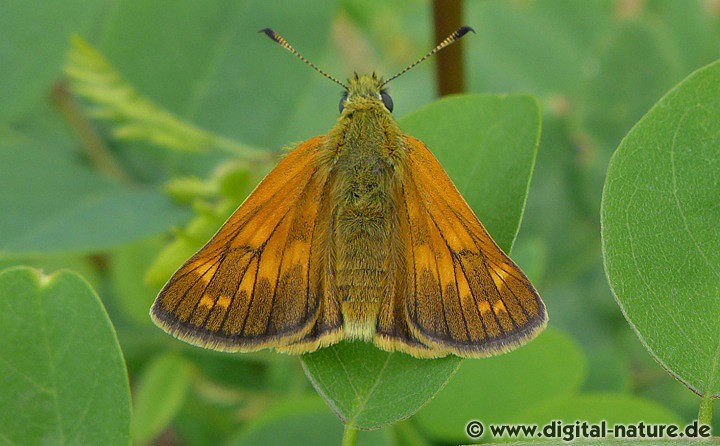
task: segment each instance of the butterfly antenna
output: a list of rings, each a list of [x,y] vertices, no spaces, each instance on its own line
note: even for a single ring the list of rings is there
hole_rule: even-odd
[[[383,82],[382,86],[383,86],[411,69],[436,53],[460,39],[466,34],[471,31],[475,34],[475,30],[471,27],[467,26],[463,26],[454,32],[437,45],[434,49],[429,52],[424,56]]]
[[[311,62],[303,56],[296,50],[280,35],[276,33],[270,28],[266,28],[258,31],[264,33],[274,41],[289,51],[296,56],[306,64],[313,68],[322,75],[327,78],[341,86],[346,90],[348,90],[348,86],[343,83]]]

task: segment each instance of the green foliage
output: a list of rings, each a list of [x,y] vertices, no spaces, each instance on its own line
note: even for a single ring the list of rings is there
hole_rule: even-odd
[[[71,0],[46,4],[41,7],[30,2],[7,2],[3,4],[0,16],[0,26],[5,37],[2,43],[2,63],[0,63],[0,79],[4,79],[0,86],[0,122],[7,122],[18,118],[33,108],[54,81],[64,60],[68,40],[72,32],[87,32],[94,23],[103,6],[94,0]]]
[[[212,134],[184,121],[155,105],[137,93],[109,64],[97,51],[79,36],[72,36],[73,49],[68,56],[69,65],[64,69],[72,83],[73,92],[95,104],[91,115],[106,119],[116,124],[112,135],[119,139],[136,140],[146,140],[157,145],[171,149],[193,151],[201,151],[216,147],[227,151],[240,158],[262,160],[267,158],[265,152],[238,144],[228,139]]]
[[[117,445],[128,444],[130,439],[130,396],[125,366],[113,327],[98,297],[88,283],[75,273],[60,272],[48,277],[31,268],[17,267],[0,272],[0,353],[0,438],[6,444],[98,444]]]
[[[299,358],[266,352],[231,356],[187,346],[153,327],[147,315],[149,303],[173,270],[204,243],[272,166],[264,157],[329,129],[337,116],[338,89],[256,31],[270,25],[309,59],[341,79],[356,69],[389,76],[426,51],[432,42],[431,7],[416,0],[275,1],[181,0],[98,2],[63,0],[39,8],[31,2],[0,2],[0,105],[0,268],[26,264],[48,271],[73,267],[97,288],[115,327],[134,392],[135,421],[130,422],[127,382],[114,335],[97,297],[75,274],[63,272],[46,279],[28,268],[0,273],[0,443],[37,444],[45,432],[52,444],[66,428],[80,426],[65,437],[67,443],[97,444],[128,443],[132,424],[136,443],[225,444],[339,444],[344,427],[304,374]],[[712,223],[719,219],[712,192],[717,189],[717,64],[677,85],[628,135],[611,166],[602,217],[608,279],[603,272],[599,221],[601,191],[610,157],[624,135],[674,84],[720,57],[720,13],[712,0],[556,0],[512,1],[465,2],[463,21],[479,32],[463,39],[469,92],[503,94],[467,95],[434,102],[434,61],[427,61],[388,85],[402,129],[428,143],[491,233],[525,270],[548,305],[551,328],[531,344],[505,356],[465,362],[438,393],[460,360],[421,361],[381,352],[365,344],[344,344],[304,359],[313,379],[324,378],[323,393],[345,418],[374,427],[412,414],[433,396],[413,417],[358,435],[357,444],[424,445],[465,442],[464,423],[471,419],[517,422],[609,418],[631,422],[639,418],[687,423],[698,416],[698,398],[673,376],[702,394],[701,419],[712,421],[712,395],[717,395],[717,252]],[[82,424],[57,423],[52,401],[62,406],[63,423],[89,408]],[[41,304],[51,306],[56,325],[36,323]],[[38,341],[42,327],[55,330],[47,351]],[[535,161],[540,112],[528,93],[537,98],[543,117],[542,137]],[[56,394],[57,398],[21,378],[18,371]],[[48,358],[56,358],[55,383],[51,383]],[[384,373],[357,373],[387,363]],[[337,372],[339,364],[356,364],[345,374]],[[78,379],[104,386],[79,386]],[[612,298],[608,277],[621,307]]]
[[[593,393],[589,394],[571,395],[554,399],[521,412],[516,418],[518,422],[529,423],[536,423],[542,425],[549,423],[556,419],[571,425],[576,420],[584,420],[590,423],[597,423],[606,420],[608,424],[624,424],[644,422],[657,424],[664,423],[683,424],[677,414],[653,401],[629,395],[615,394]]]
[[[181,230],[176,231],[176,238],[164,248],[149,267],[145,276],[147,282],[155,286],[161,286],[184,261],[195,252],[216,232],[218,228],[231,214],[250,191],[253,185],[252,176],[248,171],[248,165],[240,162],[225,162],[214,172],[209,180],[203,182],[193,178],[180,178],[170,182],[167,187],[169,193],[192,203],[198,214]]]
[[[337,109],[338,93],[330,84],[262,35],[257,34],[258,30],[270,26],[278,30],[309,58],[320,63],[323,52],[327,45],[335,6],[332,0],[298,1],[284,0],[278,2],[217,0],[203,2],[164,0],[148,3],[141,0],[127,0],[116,5],[103,28],[102,37],[95,46],[137,91],[153,98],[153,102],[206,130],[248,145],[276,149],[291,142],[304,140],[317,133],[324,133],[334,118]],[[314,85],[322,86],[317,97]]]
[[[322,446],[336,446],[340,444],[343,433],[342,425],[337,422],[337,418],[328,407],[317,397],[309,398],[291,398],[271,407],[261,416],[229,440],[226,446],[260,446],[272,444],[302,444]],[[367,432],[362,432],[358,435],[357,446],[389,446],[394,444],[390,433],[386,430],[376,430]]]
[[[465,441],[465,426],[469,420],[480,419],[485,423],[514,421],[525,422],[521,414],[554,399],[574,394],[578,391],[586,375],[586,359],[574,341],[559,331],[549,329],[526,347],[504,355],[486,360],[466,360],[443,391],[418,414],[417,421],[432,438],[448,441]]]
[[[175,417],[184,403],[192,382],[193,367],[191,363],[179,355],[168,352],[153,359],[139,377],[134,396],[134,412],[133,437],[136,442],[146,443],[158,436]]]
[[[158,289],[144,281],[137,279],[144,276],[158,252],[166,243],[164,238],[155,238],[119,247],[115,249],[108,268],[110,283],[116,294],[116,301],[118,309],[123,315],[134,324],[152,326],[152,322],[148,317],[148,310],[155,298]]]
[[[720,397],[720,253],[717,230],[720,214],[717,195],[720,188],[720,119],[720,97],[717,93],[720,82],[720,63],[715,63],[694,73],[668,93],[632,130],[622,142],[610,164],[603,196],[602,220],[603,228],[603,247],[608,277],[618,302],[643,343],[664,367],[692,390],[704,396]]]
[[[187,210],[171,202],[163,191],[157,188],[138,190],[121,186],[82,165],[69,160],[64,154],[46,150],[38,141],[0,144],[0,175],[4,187],[0,188],[0,207],[11,210],[0,221],[0,254],[20,256],[54,253],[84,253],[101,251],[165,232],[168,225],[181,221],[189,215]]]

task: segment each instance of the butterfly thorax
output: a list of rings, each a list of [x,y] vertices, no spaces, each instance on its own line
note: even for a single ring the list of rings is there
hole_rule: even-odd
[[[351,80],[344,109],[335,128],[329,133],[328,148],[334,151],[332,155],[336,181],[332,191],[336,205],[332,212],[332,225],[328,263],[330,289],[341,304],[346,336],[350,338],[372,339],[381,302],[392,290],[396,223],[394,222],[395,208],[393,189],[395,152],[400,150],[401,132],[380,98],[380,81],[373,76],[361,76]]]

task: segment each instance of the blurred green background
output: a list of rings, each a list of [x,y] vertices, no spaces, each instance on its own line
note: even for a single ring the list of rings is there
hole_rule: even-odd
[[[65,267],[79,272],[93,284],[111,316],[127,363],[133,393],[135,442],[167,445],[272,444],[290,440],[306,444],[339,444],[342,426],[306,380],[297,358],[266,352],[244,355],[221,354],[183,345],[154,326],[146,313],[170,268],[157,258],[175,244],[173,260],[212,231],[270,167],[239,162],[222,150],[199,152],[178,150],[142,132],[121,139],[113,131],[128,116],[89,117],[95,101],[70,95],[65,67],[73,33],[92,44],[139,95],[178,117],[180,123],[236,141],[236,146],[273,150],[327,131],[334,124],[340,93],[337,88],[256,32],[272,26],[310,60],[342,79],[356,70],[391,75],[426,52],[433,44],[432,4],[417,0],[273,1],[229,1],[58,0],[53,2],[4,2],[0,8],[0,222],[0,267],[29,264],[50,272]],[[515,363],[511,353],[493,376],[493,360],[466,361],[444,393],[409,420],[360,436],[360,444],[448,444],[468,439],[451,423],[490,416],[496,421],[528,422],[565,414],[584,417],[617,415],[617,422],[649,418],[685,422],[696,419],[699,399],[653,360],[626,322],[607,285],[601,258],[599,214],[601,192],[609,157],[631,127],[664,93],[694,70],[720,58],[720,2],[713,0],[474,0],[465,2],[462,21],[478,32],[464,39],[467,90],[482,93],[527,93],[537,97],[543,112],[542,137],[523,222],[512,255],[533,281],[547,304],[553,329],[543,347],[557,361],[549,372],[533,368],[533,357],[543,364],[543,348]],[[398,118],[436,99],[433,61],[428,61],[390,84]],[[497,375],[518,380],[521,390],[530,383],[562,378],[567,399],[529,398],[520,390],[497,394],[468,388],[493,385]],[[517,376],[507,376],[503,368],[524,368]]]

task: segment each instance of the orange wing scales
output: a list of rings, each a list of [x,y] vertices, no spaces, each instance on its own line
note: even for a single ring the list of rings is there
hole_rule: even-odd
[[[395,248],[395,265],[392,292],[381,302],[374,341],[379,348],[389,351],[399,350],[420,357],[430,357],[435,356],[428,347],[413,334],[407,322],[405,296],[409,293],[414,293],[417,288],[415,277],[415,263],[406,261],[415,257],[414,249],[419,247],[411,240],[420,236],[415,228],[411,229],[408,214],[407,205],[399,196],[394,200],[397,204],[396,227],[398,244]],[[410,240],[404,240],[398,234],[407,234]],[[401,189],[402,185],[398,183],[397,188]]]
[[[324,169],[314,160],[325,138],[319,137],[307,141],[296,148],[269,174],[208,243],[179,269],[160,293],[152,310],[154,320],[168,331],[187,342],[220,350],[247,351],[268,347],[292,344],[312,330],[318,317],[321,296],[309,286],[311,262],[320,260],[312,254],[311,244],[322,245],[315,237],[322,238],[325,234],[315,232],[315,225],[327,217],[319,215],[322,197],[327,189],[328,169]]]
[[[336,174],[327,158],[318,155],[325,138],[318,136],[300,145],[281,161],[211,239],[174,274],[158,296],[151,313],[156,322],[175,336],[200,346],[229,351],[251,351],[270,346],[288,353],[306,353],[344,339],[342,310],[337,297],[330,237],[336,197],[330,197]],[[482,357],[513,349],[538,334],[547,321],[544,305],[523,272],[497,247],[435,158],[420,141],[405,136],[405,149],[395,160],[396,174],[392,200],[396,210],[390,250],[389,282],[379,301],[374,343],[387,351],[399,350],[419,357],[438,357],[452,353],[463,357]]]
[[[277,351],[289,353],[303,353],[313,351],[323,346],[334,344],[343,338],[341,309],[338,302],[329,287],[327,265],[327,238],[330,231],[331,200],[327,199],[334,181],[334,175],[331,171],[324,185],[318,185],[316,189],[322,194],[307,204],[317,216],[313,222],[309,217],[297,220],[297,231],[293,231],[293,235],[288,244],[289,255],[304,259],[296,264],[303,267],[289,272],[288,282],[303,280],[309,296],[316,300],[318,308],[315,320],[303,336],[292,342],[276,346]],[[278,293],[283,305],[292,306],[292,293]],[[308,244],[310,253],[308,258],[305,253]],[[308,306],[303,309],[308,313]]]
[[[248,258],[245,264],[239,267],[237,277],[233,277],[229,282],[237,285],[233,294],[232,302],[224,312],[223,319],[220,329],[222,334],[229,337],[237,336],[241,335],[244,328],[245,316],[248,312],[251,304],[250,299],[252,295],[257,276],[258,262],[257,256],[252,251],[247,253]]]
[[[499,248],[484,229],[435,158],[420,141],[406,136],[407,156],[399,161],[406,164],[402,169],[412,174],[403,176],[396,198],[402,205],[402,217],[407,223],[399,225],[404,238],[407,263],[406,321],[414,338],[427,346],[420,356],[442,356],[451,353],[461,356],[478,357],[491,355],[517,347],[538,333],[546,323],[547,319],[543,304],[533,287],[517,266]],[[418,356],[416,346],[407,341],[396,340],[399,349]],[[390,317],[382,312],[380,320]],[[393,312],[393,316],[397,322],[400,315]]]

